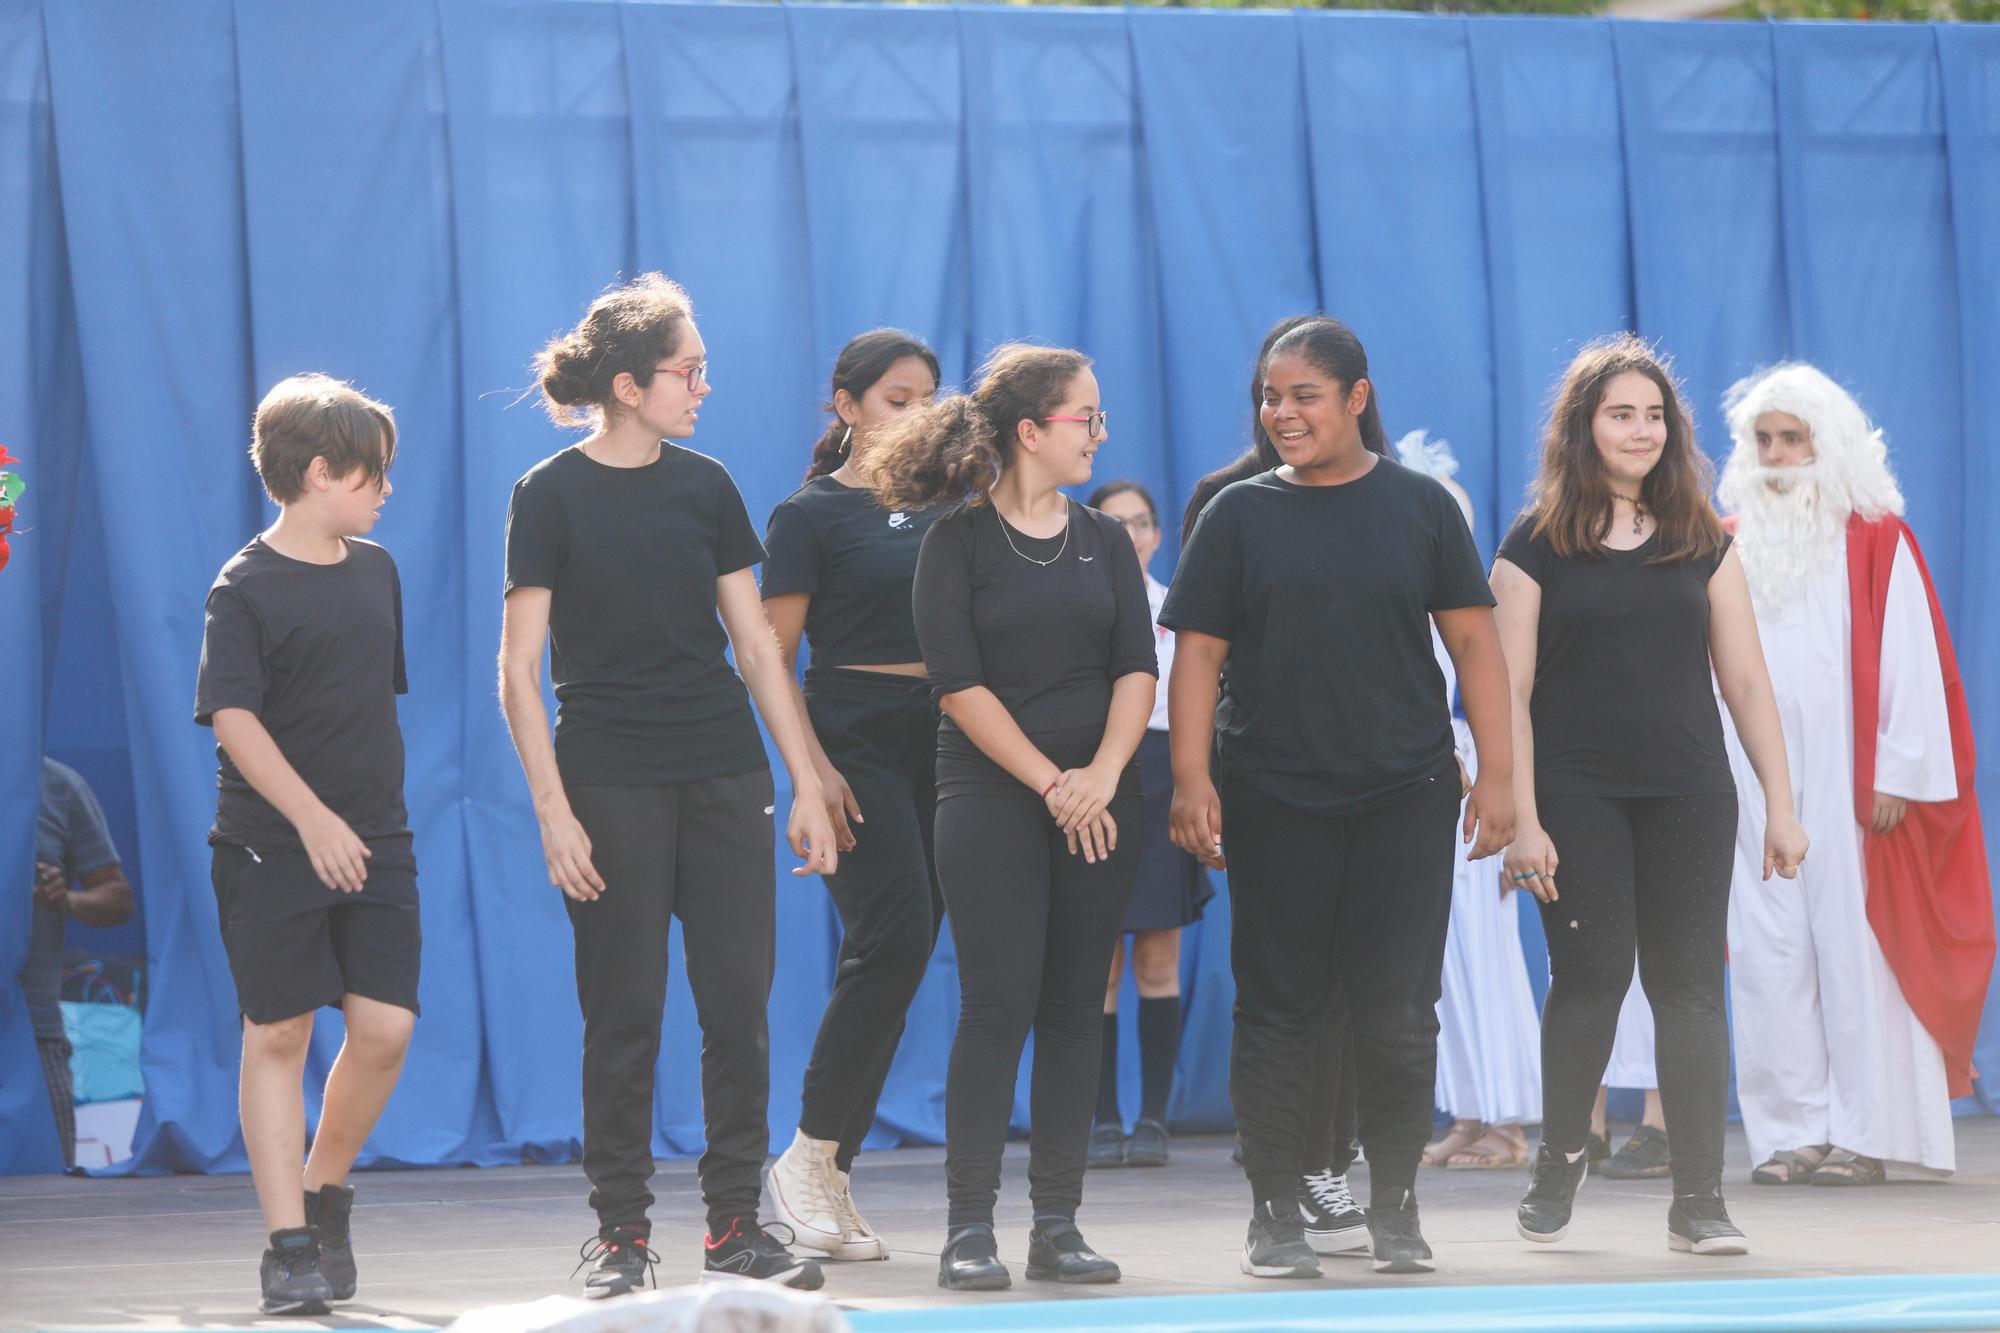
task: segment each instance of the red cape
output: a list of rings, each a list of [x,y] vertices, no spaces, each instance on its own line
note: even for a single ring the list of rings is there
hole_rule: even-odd
[[[1854,787],[1856,816],[1864,831],[1868,918],[1910,1007],[1942,1049],[1952,1097],[1968,1095],[1975,1073],[1972,1056],[1995,956],[1994,908],[1982,826],[1974,788],[1975,749],[1964,687],[1952,643],[1925,560],[1909,527],[1893,515],[1869,522],[1856,514],[1848,520],[1847,541],[1852,617],[1851,628],[1855,758]],[[1909,802],[1904,820],[1886,836],[1868,832],[1873,808],[1883,619],[1898,539],[1907,542],[1924,583],[1940,660],[1959,796],[1944,802]]]

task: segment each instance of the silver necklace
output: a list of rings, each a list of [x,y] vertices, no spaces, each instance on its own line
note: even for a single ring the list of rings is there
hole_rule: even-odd
[[[1024,560],[1045,568],[1060,559],[1066,549],[1070,526],[1067,515],[1061,543],[1056,553],[1047,560],[1040,560],[1023,554],[1013,542],[1008,531],[1009,525],[994,504],[993,508],[1004,538],[1014,554]]]

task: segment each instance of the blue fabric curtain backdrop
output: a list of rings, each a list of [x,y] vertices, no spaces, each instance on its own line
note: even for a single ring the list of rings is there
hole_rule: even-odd
[[[1455,445],[1488,553],[1520,504],[1549,383],[1583,339],[1633,327],[1679,355],[1707,449],[1722,454],[1718,398],[1729,381],[1773,359],[1810,357],[1853,388],[1885,428],[1960,643],[1991,790],[2000,750],[2000,548],[1991,534],[1998,461],[1970,431],[1970,407],[2000,393],[2000,33],[1989,27],[1634,23],[1348,14],[435,0],[0,0],[0,294],[0,433],[31,484],[0,598],[0,685],[15,717],[0,756],[0,885],[29,883],[38,755],[76,762],[104,798],[143,899],[143,928],[76,939],[149,956],[139,1171],[242,1169],[234,1096],[239,1024],[207,879],[213,742],[189,720],[204,594],[218,565],[270,516],[244,454],[251,406],[282,375],[323,368],[395,404],[403,431],[396,495],[377,534],[402,565],[412,693],[402,710],[425,907],[424,1015],[404,1082],[368,1150],[373,1163],[494,1163],[568,1158],[578,1146],[578,1028],[567,929],[493,694],[504,506],[511,481],[566,440],[520,394],[534,350],[618,276],[660,267],[693,292],[718,387],[694,445],[725,460],[760,517],[799,481],[835,351],[853,332],[892,322],[928,336],[955,382],[1005,338],[1077,345],[1095,356],[1114,427],[1098,471],[1145,481],[1175,519],[1193,481],[1245,445],[1252,354],[1270,322],[1300,310],[1338,313],[1367,340],[1390,434],[1424,427]],[[788,1135],[838,936],[823,890],[785,875],[772,1025],[773,1133]],[[1189,1023],[1173,1115],[1187,1127],[1227,1124],[1227,896],[1185,942]],[[947,935],[887,1088],[876,1142],[937,1141],[956,994]],[[0,1171],[49,1171],[57,1159],[24,1007],[0,986]],[[682,1154],[700,1145],[694,1012],[677,976],[660,1061],[657,1150]],[[0,892],[0,977],[20,964],[29,897]],[[323,1072],[341,1033],[328,1012],[312,1055]],[[2000,1067],[2000,1023],[1989,1023],[1981,1064]],[[1175,522],[1154,572],[1172,573]]]

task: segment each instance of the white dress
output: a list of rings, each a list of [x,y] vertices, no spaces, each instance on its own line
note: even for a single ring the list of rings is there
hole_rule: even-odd
[[[1739,832],[1729,920],[1730,982],[1739,1101],[1753,1161],[1762,1162],[1774,1152],[1827,1143],[1909,1169],[1944,1174],[1956,1166],[1946,1070],[1938,1046],[1908,1005],[1866,915],[1866,859],[1853,794],[1854,753],[1848,569],[1844,544],[1793,605],[1774,615],[1759,610],[1758,627],[1775,690],[1800,819],[1812,842],[1797,880],[1762,879],[1763,795],[1732,726],[1725,731],[1739,792]],[[1939,656],[1922,579],[1906,543],[1896,553],[1884,617],[1875,789],[1913,801],[1947,800],[1958,794]]]
[[[1469,861],[1455,827],[1453,836],[1458,850],[1439,1004],[1436,1097],[1439,1107],[1455,1118],[1498,1124],[1532,1123],[1541,1120],[1540,1026],[1519,937],[1519,908],[1513,894],[1501,895],[1501,856]],[[1466,721],[1453,718],[1458,748],[1476,775],[1477,761]],[[1434,630],[1434,647],[1446,679],[1447,699],[1454,693],[1455,671]]]

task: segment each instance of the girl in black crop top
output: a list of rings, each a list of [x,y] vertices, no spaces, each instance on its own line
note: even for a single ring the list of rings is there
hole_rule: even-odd
[[[1152,622],[1135,550],[1116,521],[1066,499],[1059,487],[1087,483],[1106,423],[1088,359],[1073,351],[1016,345],[995,351],[976,390],[906,414],[871,440],[865,471],[884,508],[909,513],[962,497],[926,534],[915,575],[914,608],[918,641],[943,713],[937,755],[936,856],[958,956],[962,1003],[946,1088],[949,1209],[939,1279],[949,1289],[993,1289],[1011,1282],[997,1256],[993,1215],[1020,1051],[1031,1026],[1036,1030],[1032,1101],[1030,1276],[1085,1282],[1116,1281],[1118,1266],[1089,1250],[1076,1227],[1098,1065],[1105,966],[1136,872],[1141,805],[1133,759],[1150,714],[1157,671]]]
[[[1763,871],[1793,877],[1807,845],[1793,808],[1785,751],[1741,565],[1708,502],[1708,472],[1670,374],[1651,347],[1627,334],[1586,346],[1560,384],[1529,506],[1502,544],[1492,575],[1513,695],[1518,833],[1506,856],[1506,874],[1540,899],[1552,974],[1543,1019],[1543,1140],[1516,1226],[1528,1241],[1555,1242],[1567,1231],[1597,1089],[1608,1060],[1635,956],[1656,1023],[1659,1090],[1672,1143],[1674,1196],[1667,1224],[1673,1248],[1714,1255],[1746,1252],[1719,1193],[1730,1054],[1723,996],[1725,934],[1737,825],[1736,797],[1713,690],[1728,704],[1771,809]]]
[[[806,483],[772,511],[761,592],[788,668],[794,663],[803,637],[812,644],[802,697],[811,749],[843,856],[838,871],[824,877],[844,929],[834,984],[805,1075],[797,1137],[769,1172],[770,1194],[778,1217],[792,1227],[800,1244],[838,1259],[887,1259],[889,1250],[853,1206],[847,1179],[871,1124],[911,1003],[926,971],[944,911],[931,850],[938,712],[925,677],[911,609],[911,591],[921,540],[939,511],[886,509],[863,484],[861,475],[876,428],[935,397],[939,367],[924,341],[895,329],[877,329],[850,340],[836,361],[830,407],[836,417],[816,445]]]

